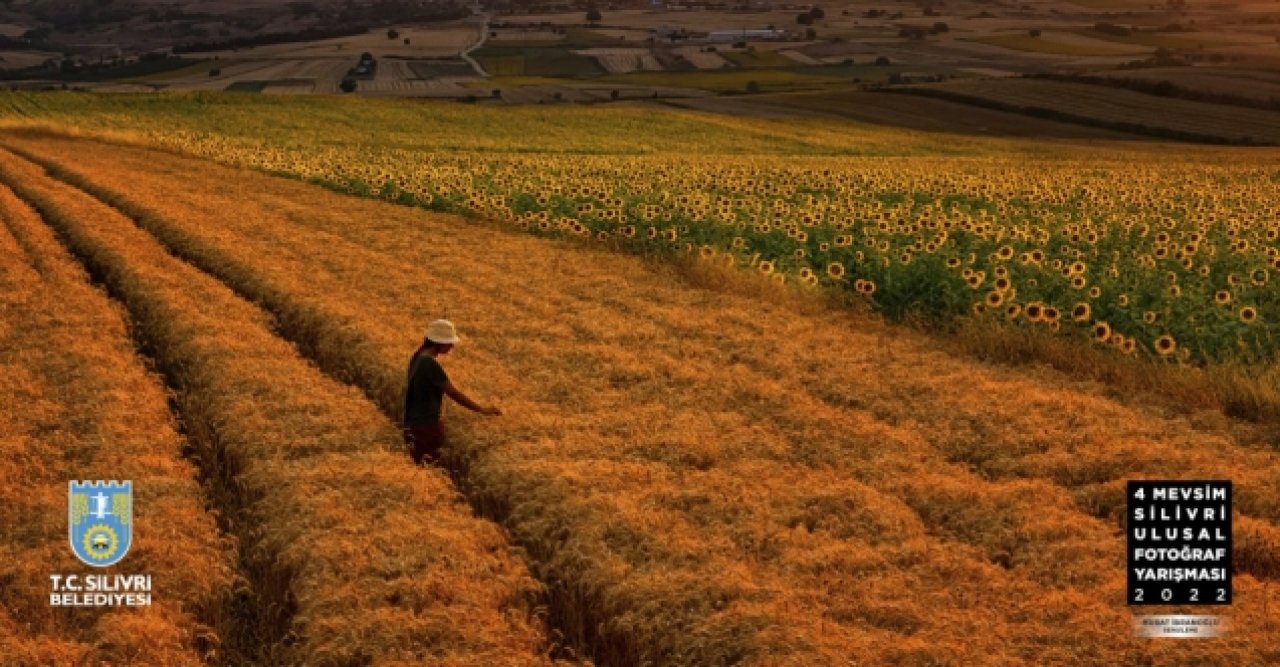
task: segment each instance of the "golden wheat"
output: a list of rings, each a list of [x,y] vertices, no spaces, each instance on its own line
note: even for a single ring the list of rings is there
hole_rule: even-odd
[[[557,623],[607,662],[716,662],[736,658],[759,664],[806,664],[843,659],[990,662],[1017,656],[1035,662],[1106,663],[1154,659],[1156,649],[1124,634],[1122,537],[1113,524],[1126,477],[1191,474],[1237,479],[1239,508],[1265,536],[1280,516],[1274,485],[1280,470],[1270,452],[1145,413],[1047,373],[986,367],[946,355],[928,343],[848,315],[802,316],[765,303],[680,287],[629,259],[545,245],[537,240],[206,165],[207,179],[194,187],[187,176],[198,163],[139,150],[95,148],[90,142],[30,141],[17,144],[59,164],[69,177],[126,210],[173,249],[273,310],[284,332],[327,368],[362,387],[393,414],[403,387],[403,361],[419,338],[421,324],[447,310],[469,340],[448,363],[480,395],[501,397],[508,416],[476,426],[463,414],[449,461],[467,474],[468,490],[508,524],[558,598]],[[1175,660],[1260,664],[1276,653],[1259,579],[1271,579],[1275,562],[1251,539],[1241,545],[1251,569],[1238,577],[1232,644],[1183,643],[1166,649]]]

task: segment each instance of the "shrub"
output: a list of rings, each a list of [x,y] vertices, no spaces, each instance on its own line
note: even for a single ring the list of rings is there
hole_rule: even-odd
[[[358,85],[355,79],[348,78],[344,78],[339,87],[342,92],[349,93],[356,91]]]

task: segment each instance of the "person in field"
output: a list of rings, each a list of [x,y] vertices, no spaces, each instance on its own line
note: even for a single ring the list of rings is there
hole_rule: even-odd
[[[414,354],[409,364],[404,415],[404,427],[405,442],[415,464],[438,462],[440,449],[444,441],[444,429],[442,417],[442,402],[445,395],[467,408],[484,415],[497,416],[503,414],[497,407],[481,407],[452,384],[437,358],[448,353],[459,340],[451,321],[441,319],[430,323],[423,343]]]

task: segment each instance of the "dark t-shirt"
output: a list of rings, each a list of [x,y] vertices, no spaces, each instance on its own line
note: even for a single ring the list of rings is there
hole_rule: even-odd
[[[444,387],[448,381],[446,373],[437,361],[430,355],[424,352],[415,355],[409,366],[405,405],[405,417],[404,421],[406,426],[416,426],[434,424],[439,420]]]

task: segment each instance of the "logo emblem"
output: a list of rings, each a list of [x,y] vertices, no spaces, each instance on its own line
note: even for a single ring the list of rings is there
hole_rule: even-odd
[[[132,513],[132,482],[72,481],[69,485],[68,507],[69,539],[73,551],[79,559],[90,566],[105,567],[119,562],[127,552],[131,544],[133,520]]]

